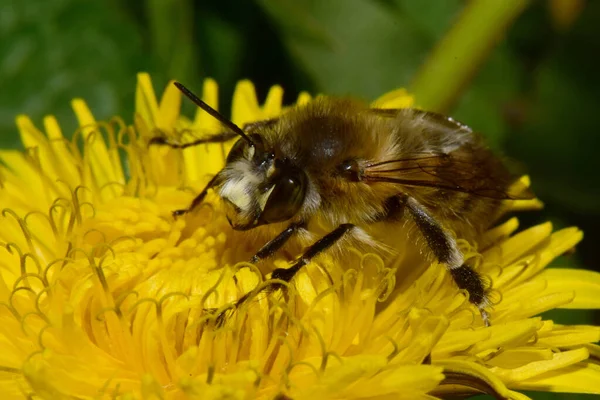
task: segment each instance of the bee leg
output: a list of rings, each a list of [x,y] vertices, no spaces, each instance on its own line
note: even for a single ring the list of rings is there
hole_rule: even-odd
[[[332,246],[355,226],[351,224],[343,224],[314,243],[310,246],[293,266],[289,268],[278,268],[274,270],[271,275],[271,280],[280,280],[286,282],[290,282],[297,272],[313,258]],[[254,290],[247,293],[239,299],[229,308],[216,316],[217,326],[222,326],[225,322],[228,313],[238,308],[248,301],[255,297],[259,292]],[[259,250],[259,253],[273,242],[282,237],[281,241],[285,242],[293,232],[303,228],[303,223],[298,223],[296,228],[295,228],[289,227],[274,239]],[[279,282],[274,282],[270,285],[262,288],[260,292],[278,289],[283,289],[286,287]],[[287,233],[290,229],[292,228],[292,233]],[[275,251],[277,245],[273,245]],[[282,242],[279,247],[283,244]]]
[[[428,212],[424,207],[417,202],[414,198],[408,197],[405,204],[413,220],[426,240],[427,244],[439,262],[444,263],[447,267],[453,279],[459,288],[467,291],[469,295],[469,301],[478,307],[486,326],[490,326],[489,315],[485,309],[488,304],[484,282],[480,275],[468,265],[463,263],[463,257],[458,248],[454,237],[439,224]]]
[[[295,223],[290,224],[286,229],[273,239],[268,242],[258,250],[258,251],[251,259],[250,263],[256,263],[271,256],[285,244],[291,237],[293,235],[306,226],[305,222],[301,222]]]
[[[342,224],[309,247],[295,264],[291,267],[286,269],[282,268],[278,268],[272,271],[271,279],[276,279],[289,282],[301,268],[310,262],[313,258],[329,248],[342,238],[347,233],[355,227],[353,224]],[[277,287],[276,283],[274,286]]]
[[[183,149],[201,144],[214,143],[223,143],[240,136],[238,134],[232,131],[224,131],[219,133],[215,134],[186,143],[181,143],[169,139],[163,136],[157,136],[150,139],[147,146],[158,145],[164,145],[176,149]],[[243,126],[244,131],[250,131],[274,125],[279,120],[277,118],[276,118],[248,123]]]
[[[207,137],[198,139],[187,143],[180,143],[161,136],[154,137],[148,142],[148,146],[155,145],[165,145],[172,148],[177,149],[183,149],[194,146],[202,144],[213,143],[223,143],[228,141],[238,136],[236,133],[229,131],[225,131]]]
[[[209,189],[214,186],[217,179],[218,175],[215,175],[207,184],[202,190],[193,200],[190,205],[187,209],[183,209],[175,210],[172,213],[174,217],[180,216],[192,210],[202,203]]]

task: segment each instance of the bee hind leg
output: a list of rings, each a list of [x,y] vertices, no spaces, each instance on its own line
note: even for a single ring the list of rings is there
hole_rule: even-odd
[[[485,326],[490,326],[490,317],[486,309],[489,304],[488,298],[486,294],[486,287],[482,278],[473,268],[466,264],[462,264],[459,268],[449,268],[449,271],[453,279],[459,288],[465,290],[469,293],[469,301],[478,307]]]
[[[453,279],[459,288],[467,291],[469,295],[469,301],[478,307],[485,325],[490,326],[489,315],[485,308],[489,305],[487,294],[487,289],[481,276],[471,267],[463,262],[463,257],[459,250],[454,237],[437,222],[421,204],[413,198],[408,197],[405,202],[406,207],[429,247],[438,261],[446,265]]]

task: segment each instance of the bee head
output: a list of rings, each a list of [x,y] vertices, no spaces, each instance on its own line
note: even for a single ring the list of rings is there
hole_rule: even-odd
[[[266,149],[262,139],[257,133],[249,136],[242,129],[226,118],[199,98],[178,81],[173,83],[185,95],[203,110],[216,119],[226,128],[240,137],[229,153],[225,168],[219,172],[214,182],[214,188],[224,201],[227,207],[227,217],[233,228],[239,230],[247,230],[260,225],[284,221],[293,217],[302,207],[306,195],[307,183],[307,177],[304,171],[290,163],[288,159],[282,158],[276,158],[275,153],[270,149]]]
[[[247,230],[262,225],[288,220],[298,213],[304,202],[307,188],[307,177],[304,171],[291,163],[288,159],[276,157],[275,153],[269,149],[266,149],[260,135],[252,134],[249,140],[239,139],[232,148],[227,158],[227,163],[225,167],[220,173],[216,189],[226,206],[228,219],[233,228],[237,230]]]

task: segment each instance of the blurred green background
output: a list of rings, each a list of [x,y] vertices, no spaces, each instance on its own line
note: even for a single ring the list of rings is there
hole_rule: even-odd
[[[39,124],[44,114],[56,114],[66,133],[77,126],[69,105],[72,97],[84,97],[99,120],[118,114],[131,121],[136,72],[149,71],[158,91],[173,77],[200,91],[202,79],[209,76],[220,82],[222,111],[228,109],[235,82],[243,77],[253,80],[262,99],[272,84],[281,84],[286,90],[285,100],[291,103],[302,89],[313,93],[348,94],[370,100],[391,89],[405,86],[415,94],[418,105],[450,114],[486,135],[495,148],[518,162],[522,170],[532,175],[534,190],[547,205],[544,211],[521,214],[524,227],[549,219],[558,227],[577,225],[585,231],[585,239],[574,255],[561,257],[555,264],[600,269],[596,244],[600,238],[600,155],[600,135],[597,114],[600,109],[600,2],[580,0],[509,1],[413,0],[224,0],[216,1],[162,0],[131,1],[105,0],[2,0],[0,19],[0,144],[4,147],[20,148],[14,118],[19,113],[28,113]],[[550,313],[561,323],[600,322],[588,311]]]

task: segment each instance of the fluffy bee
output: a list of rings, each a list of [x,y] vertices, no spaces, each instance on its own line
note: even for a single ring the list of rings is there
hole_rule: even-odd
[[[229,153],[225,166],[196,197],[187,209],[174,211],[175,216],[191,211],[201,203],[209,189],[215,190],[224,202],[228,219],[234,230],[265,231],[270,237],[250,261],[256,263],[273,255],[292,239],[309,246],[288,269],[274,269],[270,279],[289,282],[300,269],[321,252],[335,249],[342,240],[364,245],[393,244],[394,235],[377,236],[377,232],[391,232],[371,227],[385,225],[393,230],[410,223],[424,240],[414,240],[426,258],[445,264],[458,287],[469,292],[469,301],[479,308],[485,323],[489,325],[487,288],[480,276],[464,260],[455,238],[473,240],[493,223],[500,213],[503,200],[533,197],[529,191],[512,193],[508,190],[515,180],[499,159],[495,157],[470,128],[445,116],[415,109],[374,109],[353,100],[323,97],[290,110],[278,118],[248,124],[241,129],[202,101],[181,84],[174,84],[196,104],[221,122],[226,129],[222,133],[188,143],[176,143],[162,137],[153,138],[150,143],[182,148],[210,142],[223,142],[239,137]],[[317,227],[330,227],[320,237],[315,235]]]

